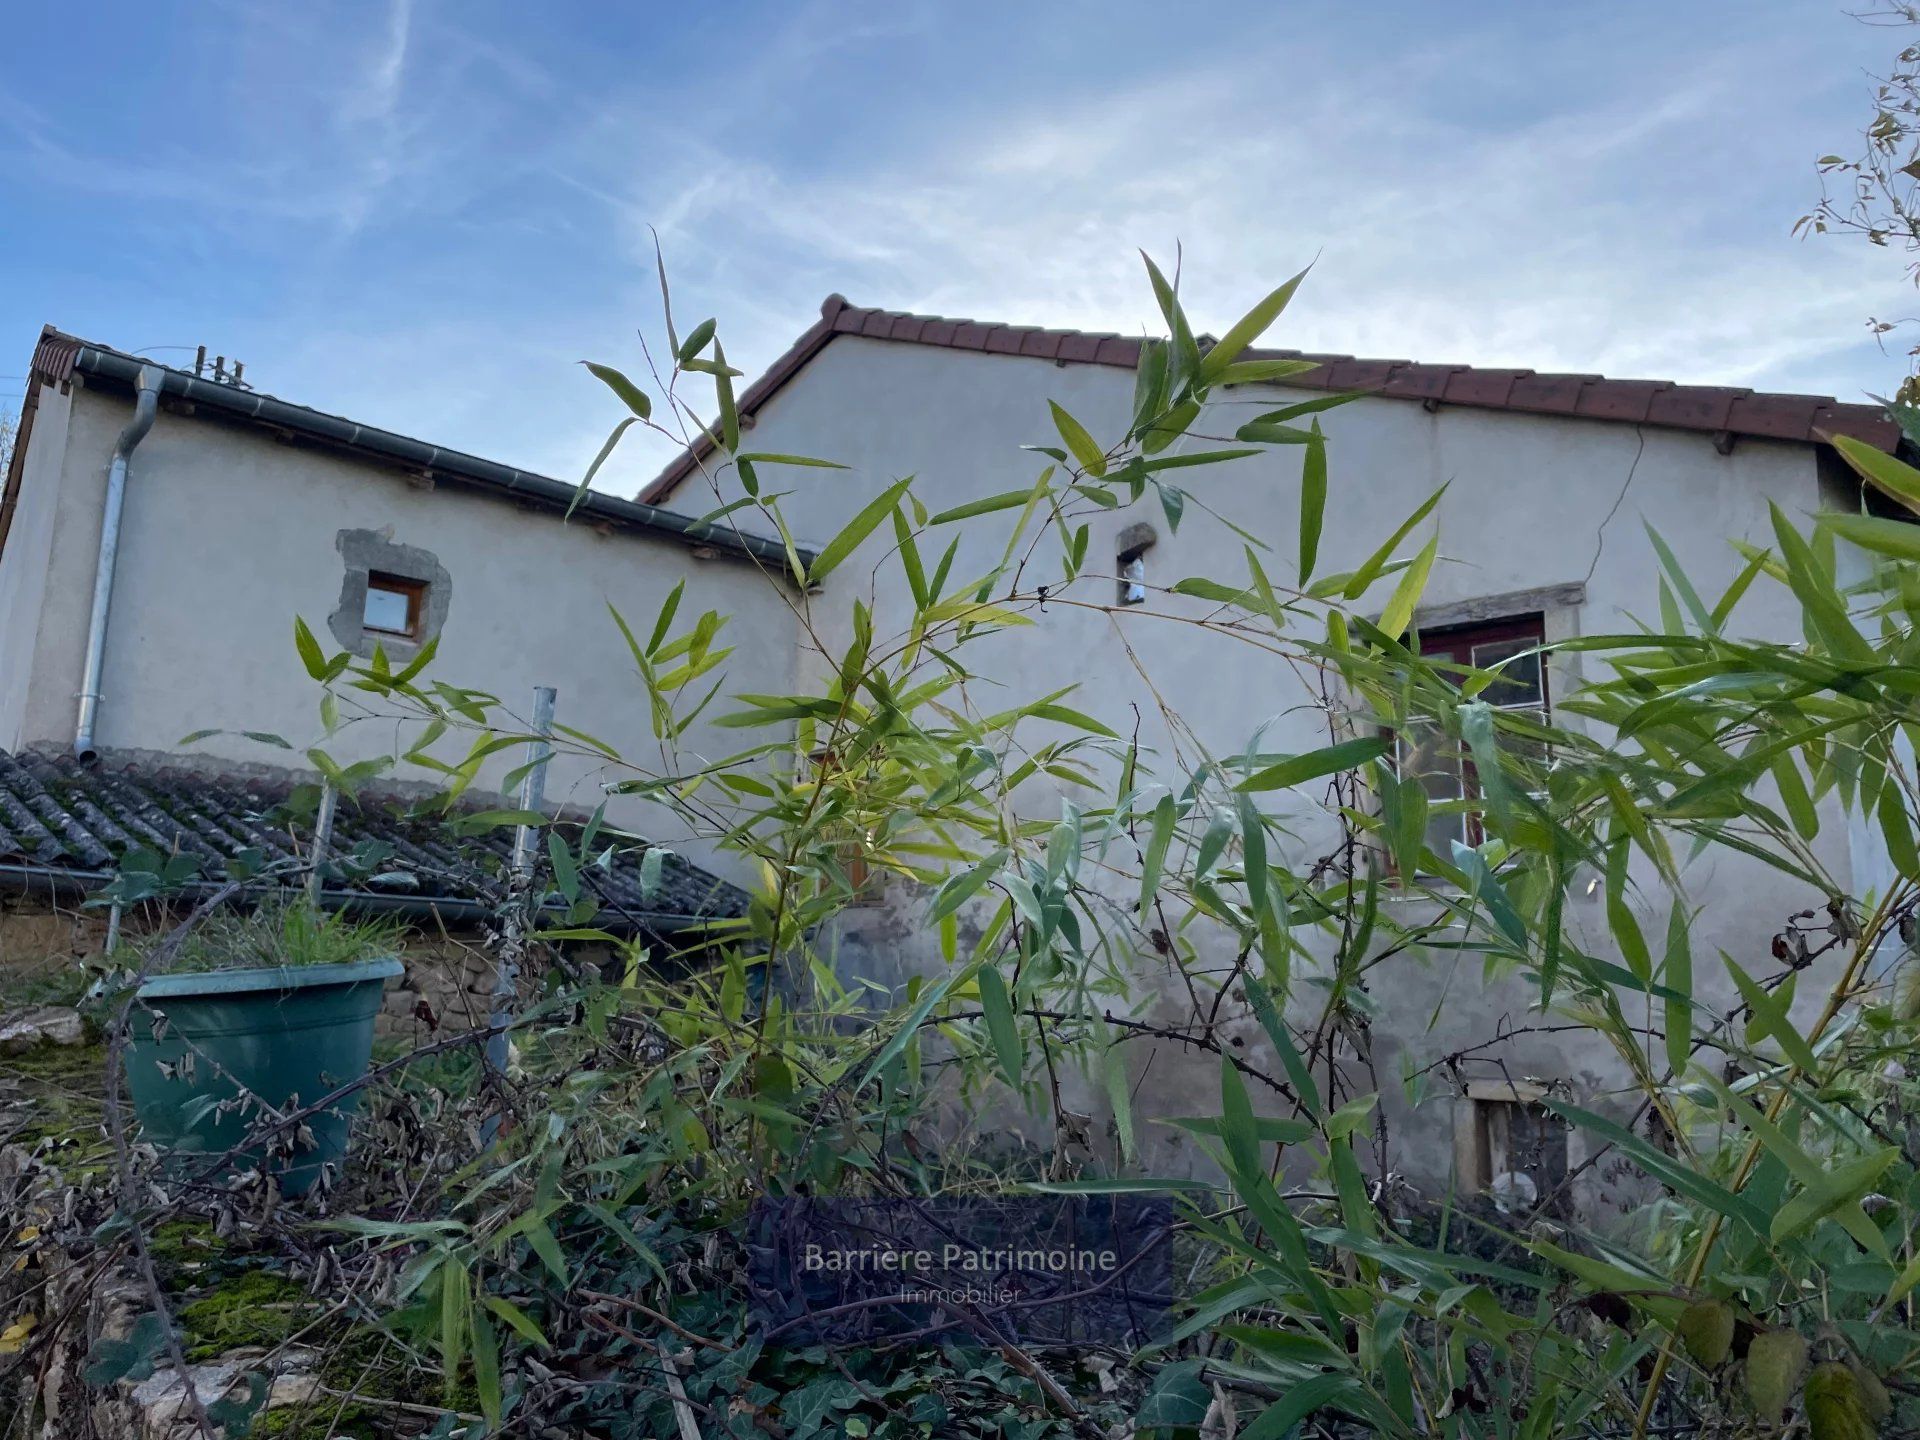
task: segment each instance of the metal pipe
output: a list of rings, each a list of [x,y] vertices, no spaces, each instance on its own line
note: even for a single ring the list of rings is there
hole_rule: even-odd
[[[163,375],[158,367],[142,366],[137,376],[135,414],[115,443],[108,471],[107,484],[73,752],[84,764],[96,760],[95,729],[100,701],[105,649],[130,456],[154,425]]]
[[[508,896],[503,919],[501,945],[491,1000],[489,1024],[494,1031],[486,1046],[486,1064],[496,1074],[505,1074],[510,1051],[505,1027],[510,1023],[516,1000],[519,965],[531,917],[528,893],[534,876],[538,827],[523,823],[517,827],[511,857]],[[553,750],[550,743],[556,694],[554,687],[535,687],[532,728],[535,739],[529,742],[527,767],[521,782],[518,809],[537,813],[544,802],[545,772]]]
[[[307,882],[307,891],[309,900],[317,903],[322,889],[323,871],[331,844],[337,807],[338,791],[333,781],[329,778],[324,783],[312,841],[311,866]]]

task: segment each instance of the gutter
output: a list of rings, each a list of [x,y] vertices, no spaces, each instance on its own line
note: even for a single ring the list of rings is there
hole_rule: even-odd
[[[134,378],[136,397],[135,414],[116,440],[109,466],[76,728],[72,752],[84,764],[92,764],[99,756],[94,740],[100,700],[105,649],[131,454],[150,431],[156,419],[162,375],[160,368],[141,364]]]
[[[449,897],[428,897],[328,888],[319,891],[319,902],[328,909],[349,909],[370,914],[434,915],[442,918],[479,921],[493,918],[495,910],[479,901]],[[41,892],[49,898],[90,898],[93,891],[117,878],[112,872],[0,863],[0,890],[28,897]],[[614,933],[643,932],[667,939],[701,932],[730,917],[707,917],[663,913],[644,916],[645,923],[634,923],[616,915],[600,927]],[[171,894],[202,899],[226,887],[223,882],[190,881]],[[541,907],[559,915],[563,907]]]
[[[72,367],[83,374],[138,385],[145,370],[158,373],[160,393],[240,419],[364,452],[415,472],[428,472],[435,478],[464,482],[478,489],[523,499],[547,509],[574,513],[660,533],[697,545],[765,562],[785,576],[788,572],[787,551],[780,542],[724,528],[653,506],[589,491],[575,500],[577,487],[546,477],[225,384],[171,370],[149,366],[130,356],[83,344]],[[813,554],[800,550],[801,563],[811,566]]]

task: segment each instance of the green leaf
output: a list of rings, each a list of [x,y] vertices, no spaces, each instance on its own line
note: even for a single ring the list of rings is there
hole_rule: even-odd
[[[304,666],[312,679],[323,682],[329,679],[329,667],[326,658],[317,641],[303,619],[295,618],[295,641],[297,650]]]
[[[1283,1021],[1265,985],[1250,975],[1243,982],[1250,1006],[1280,1058],[1302,1108],[1317,1118],[1322,1110],[1320,1094],[1310,1070],[1286,1029]]]
[[[1203,382],[1212,383],[1256,340],[1267,330],[1284,310],[1309,272],[1303,270],[1264,297],[1227,331],[1201,361],[1200,375]]]
[[[1024,1051],[1005,981],[996,968],[988,964],[980,970],[977,981],[990,1039],[1004,1075],[1015,1090],[1022,1089],[1024,1066]]]
[[[518,1306],[501,1297],[488,1295],[483,1298],[483,1304],[525,1340],[542,1348],[551,1348],[550,1343],[539,1326]]]
[[[1163,1428],[1194,1429],[1205,1419],[1212,1402],[1212,1391],[1203,1379],[1204,1361],[1188,1360],[1165,1365],[1159,1372],[1134,1417],[1135,1426],[1142,1429]]]
[[[1702,631],[1711,632],[1715,627],[1714,621],[1685,572],[1664,540],[1651,525],[1643,520],[1643,526],[1656,552],[1662,569],[1688,612]]]
[[[590,489],[593,481],[613,452],[629,427],[638,422],[638,417],[629,416],[618,422],[612,430],[593,460],[570,501],[567,513],[569,517]]]
[[[1664,1002],[1663,1023],[1667,1056],[1673,1076],[1677,1080],[1687,1073],[1690,1059],[1692,1032],[1692,967],[1687,911],[1680,898],[1675,896],[1669,915],[1665,960],[1661,977],[1664,984],[1676,996]]]
[[[1749,1196],[1729,1190],[1707,1176],[1663,1153],[1642,1137],[1609,1119],[1547,1096],[1540,1102],[1546,1109],[1582,1129],[1593,1132],[1630,1156],[1642,1170],[1679,1193],[1761,1235],[1767,1231],[1767,1216]]]
[[[1911,521],[1900,521],[1871,516],[1837,513],[1823,513],[1816,516],[1816,524],[1867,551],[1905,561],[1920,561],[1920,526]]]
[[[472,1359],[475,1384],[482,1412],[490,1426],[498,1426],[502,1411],[501,1380],[497,1340],[483,1310],[470,1313]]]
[[[1118,734],[1109,727],[1089,716],[1062,705],[1048,703],[1030,707],[1026,713],[1032,718],[1049,720],[1113,739],[1119,739]]]
[[[1776,1212],[1768,1231],[1769,1239],[1775,1244],[1799,1234],[1842,1207],[1860,1201],[1899,1156],[1898,1148],[1889,1146],[1877,1152],[1832,1167],[1817,1183],[1809,1184]]]
[[[1815,631],[1829,652],[1840,659],[1873,662],[1874,651],[1848,618],[1845,605],[1824,568],[1777,503],[1769,501],[1769,511],[1790,585]]]
[[[737,452],[740,441],[740,423],[732,383],[732,377],[726,366],[723,349],[716,337],[714,342],[715,384],[721,427],[722,444],[729,453]]]
[[[1303,463],[1299,530],[1299,584],[1304,587],[1312,576],[1323,526],[1327,487],[1327,459],[1325,442],[1316,419],[1310,429],[1315,440],[1307,446]]]
[[[677,350],[677,358],[683,363],[698,356],[715,333],[716,321],[710,318],[699,323],[685,338]]]
[[[1177,820],[1176,803],[1172,795],[1163,795],[1152,813],[1150,837],[1143,853],[1139,914],[1143,924],[1149,917],[1159,884],[1162,870]]]
[[[807,574],[808,586],[817,585],[852,554],[857,547],[890,515],[895,506],[912,484],[912,476],[896,482],[860,510],[854,517],[817,555]]]
[[[1081,424],[1057,403],[1049,400],[1049,404],[1055,425],[1067,447],[1086,473],[1099,477],[1106,473],[1106,459],[1103,451]]]
[[[931,527],[1002,510],[1025,506],[1032,497],[1033,492],[1031,487],[1004,492],[960,505],[934,514],[927,523]]]
[[[1871,445],[1852,436],[1837,435],[1832,437],[1833,446],[1859,474],[1887,495],[1916,513],[1920,513],[1920,471]]]
[[[1264,1174],[1260,1140],[1245,1084],[1231,1055],[1222,1055],[1222,1091],[1221,1135],[1234,1169],[1245,1178]]]
[[[563,1287],[569,1283],[569,1275],[564,1253],[551,1229],[543,1219],[535,1217],[527,1220],[520,1227],[530,1246],[546,1267]]]
[[[1818,1071],[1818,1061],[1807,1041],[1792,1022],[1784,994],[1769,992],[1754,980],[1730,956],[1723,955],[1723,961],[1743,999],[1752,1012],[1751,1033],[1761,1038],[1772,1037],[1780,1046],[1783,1054],[1799,1069],[1810,1074]]]
[[[1131,1165],[1137,1158],[1135,1128],[1127,1070],[1117,1034],[1110,1032],[1101,1057],[1103,1080],[1113,1117],[1123,1161]]]
[[[1401,577],[1378,623],[1378,628],[1389,638],[1398,639],[1407,628],[1424,589],[1437,549],[1439,536],[1435,534]]]
[[[650,418],[652,406],[649,396],[619,370],[593,362],[582,362],[588,370],[612,390],[638,419],[644,421]]]
[[[1236,785],[1237,790],[1248,792],[1282,789],[1322,776],[1349,770],[1386,754],[1391,744],[1385,737],[1367,736],[1340,742],[1304,755],[1295,756],[1260,771]]]
[[[1445,493],[1448,486],[1443,485],[1437,489],[1411,513],[1381,547],[1347,578],[1342,593],[1347,600],[1357,599],[1383,572],[1400,544],[1437,505]]]
[[[748,452],[736,455],[736,461],[839,470],[847,470],[852,468],[842,463],[819,458],[780,453],[758,452]]]

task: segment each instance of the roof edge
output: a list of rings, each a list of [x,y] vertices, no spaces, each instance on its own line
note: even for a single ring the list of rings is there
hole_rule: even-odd
[[[161,393],[233,419],[308,439],[327,447],[367,455],[395,467],[549,511],[577,515],[608,525],[772,565],[784,576],[790,568],[785,548],[778,541],[591,489],[581,495],[575,485],[262,394],[207,379],[71,336],[47,325],[35,351],[30,384],[67,384],[75,374],[119,384],[132,384],[142,368],[152,366],[162,373]],[[803,550],[801,561],[809,565],[813,557]],[[10,475],[9,495],[19,487]]]
[[[1287,388],[1328,391],[1358,390],[1372,396],[1460,407],[1643,425],[1712,434],[1721,444],[1739,436],[1824,446],[1836,435],[1850,435],[1891,453],[1900,444],[1900,428],[1876,406],[1842,402],[1832,397],[1604,376],[1376,359],[1284,349],[1254,349],[1244,359],[1311,359],[1317,368],[1285,379],[1259,382]],[[828,296],[816,321],[738,397],[739,412],[751,416],[838,335],[994,354],[1135,369],[1143,342],[1139,337],[978,321],[854,306],[838,293]],[[637,493],[640,503],[657,504],[671,496],[718,448],[711,435],[704,432]]]

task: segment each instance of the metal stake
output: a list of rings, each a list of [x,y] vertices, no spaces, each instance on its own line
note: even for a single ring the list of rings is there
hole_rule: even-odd
[[[335,821],[338,793],[335,784],[329,779],[323,784],[311,853],[311,866],[306,888],[310,900],[317,904],[322,890],[322,871],[328,856]]]
[[[524,823],[517,828],[510,863],[509,885],[489,1020],[493,1033],[487,1041],[486,1058],[489,1069],[497,1075],[505,1074],[510,1046],[503,1027],[511,1022],[516,997],[518,973],[530,920],[531,900],[530,891],[536,863],[539,826]],[[535,688],[532,727],[535,737],[528,745],[528,767],[522,779],[517,807],[524,811],[540,812],[543,806],[546,769],[553,750],[549,741],[557,690],[545,686]]]

